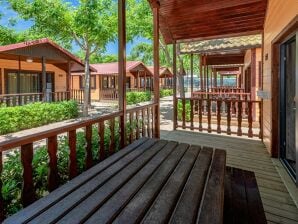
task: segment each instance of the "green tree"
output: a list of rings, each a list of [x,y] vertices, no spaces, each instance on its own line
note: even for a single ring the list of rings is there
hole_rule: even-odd
[[[84,104],[83,111],[84,116],[88,116],[88,110],[90,99],[90,57],[98,51],[104,51],[107,44],[108,43],[115,40],[117,32],[117,14],[116,1],[112,0],[80,0],[78,6],[74,6],[69,3],[62,0],[8,0],[11,4],[12,8],[19,14],[22,19],[31,20],[35,23],[30,30],[33,33],[48,37],[61,44],[68,47],[75,43],[79,46],[82,52],[84,52],[85,74]]]
[[[128,41],[132,41],[135,37],[142,37],[147,39],[152,42],[153,38],[153,29],[152,12],[149,4],[147,0],[127,0],[127,9],[128,7],[127,16],[127,35]],[[136,59],[140,60],[144,60],[152,63],[153,59],[153,49],[151,43],[151,47],[145,43],[140,43],[139,45],[135,46],[132,50],[130,57]],[[173,68],[173,61],[171,52],[173,48],[171,45],[166,45],[161,34],[159,39],[160,47],[160,63],[169,67]],[[178,72],[177,72],[180,90],[180,95],[184,97],[184,80],[183,78],[186,73],[185,65],[186,59],[184,55],[179,55],[178,53],[177,58]]]

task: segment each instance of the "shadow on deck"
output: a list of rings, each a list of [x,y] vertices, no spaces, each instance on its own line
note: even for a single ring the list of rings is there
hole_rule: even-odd
[[[227,150],[227,166],[239,168],[245,170],[253,171],[255,174],[260,192],[266,216],[268,223],[298,223],[298,210],[280,177],[271,158],[264,145],[260,140],[219,135],[180,130],[174,131],[161,130],[161,137],[163,139],[170,140],[192,144],[217,148]]]

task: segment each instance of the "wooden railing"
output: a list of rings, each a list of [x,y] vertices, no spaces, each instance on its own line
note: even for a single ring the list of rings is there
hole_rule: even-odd
[[[188,129],[192,130],[205,131],[209,133],[214,132],[219,134],[224,133],[228,135],[234,134],[238,136],[246,135],[250,138],[255,137],[262,138],[262,105],[261,101],[232,100],[192,98],[177,98],[176,104],[177,106],[176,117],[174,117],[174,124],[176,128]]]
[[[84,90],[80,89],[72,89],[71,92],[71,99],[75,100],[79,103],[82,104],[84,100]]]
[[[0,95],[0,105],[2,104],[9,107],[16,106],[26,105],[27,104],[37,102],[41,102],[43,99],[43,93],[25,93],[23,94],[6,94]],[[46,96],[46,101],[49,102],[55,102],[67,100],[70,98],[70,92],[65,91],[61,91],[59,92],[55,92],[47,93]]]
[[[212,87],[214,88],[210,88],[211,92],[224,93],[244,93],[245,91],[245,89],[244,88],[230,87]]]
[[[102,89],[104,90],[100,90],[100,100],[117,100],[118,98],[118,90],[116,89]]]
[[[159,104],[151,104],[144,106],[130,109],[125,113],[126,121],[126,125],[119,124],[123,120],[124,112],[118,112],[100,117],[85,120],[73,123],[62,127],[44,131],[24,137],[2,141],[0,144],[0,175],[2,175],[3,161],[3,153],[13,149],[20,150],[21,156],[21,162],[23,169],[23,185],[21,195],[21,200],[24,208],[36,200],[35,184],[33,180],[33,169],[32,162],[34,157],[35,147],[35,143],[46,145],[49,159],[48,168],[49,171],[47,181],[48,191],[51,192],[59,186],[59,179],[57,155],[59,148],[59,143],[58,136],[65,135],[67,139],[69,150],[69,180],[78,175],[77,152],[77,132],[84,132],[86,142],[85,147],[85,169],[88,169],[100,161],[106,158],[133,141],[142,137],[156,137],[156,120],[155,111]],[[97,152],[96,152],[98,160],[94,160],[92,149],[92,139],[95,132],[99,139]],[[4,206],[4,200],[2,196],[2,183],[0,178],[0,218],[2,221],[5,217]],[[108,133],[104,132],[109,129],[109,140],[106,145],[105,137]],[[126,127],[124,132],[121,127]],[[116,142],[120,142],[117,147]],[[116,139],[118,135],[120,139]]]
[[[251,94],[249,93],[245,93],[221,92],[206,92],[196,91],[198,92],[193,92],[192,97],[208,99],[226,99],[243,100],[250,100],[251,98]]]

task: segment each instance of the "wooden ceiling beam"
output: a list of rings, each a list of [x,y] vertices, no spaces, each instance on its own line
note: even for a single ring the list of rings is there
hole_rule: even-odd
[[[258,5],[263,4],[263,0],[229,0],[230,1],[225,0],[211,1],[213,2],[207,1],[193,1],[185,0],[187,1],[180,0],[177,4],[177,1],[170,1],[166,0],[168,1],[160,1],[161,7],[163,10],[161,11],[169,12],[178,11],[180,12],[187,11],[190,7],[194,13],[201,13],[213,11],[217,10],[221,10],[227,8],[239,8],[244,7],[247,5]]]

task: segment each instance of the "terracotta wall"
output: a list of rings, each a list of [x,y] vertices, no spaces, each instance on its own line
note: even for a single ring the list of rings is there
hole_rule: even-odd
[[[66,72],[51,64],[46,64],[46,68],[47,72],[56,74],[55,75],[55,90],[56,92],[61,91],[66,91]],[[19,65],[19,62],[14,60],[8,60],[0,59],[0,66],[2,82],[2,89],[4,94],[5,89],[4,74],[4,70],[7,69],[12,69],[17,70]],[[25,62],[21,62],[21,70],[37,71],[41,72],[42,68],[41,67],[41,63],[37,63],[33,62],[31,63]]]
[[[298,0],[269,0],[266,19],[265,23],[264,34],[264,53],[263,78],[263,89],[271,95],[272,90],[271,87],[272,82],[271,78],[272,70],[272,42],[285,27],[295,18],[298,13]],[[271,99],[267,99],[269,100],[264,100],[263,122],[264,138],[264,142],[269,152],[271,152],[271,136],[272,128],[271,120],[272,116]]]

